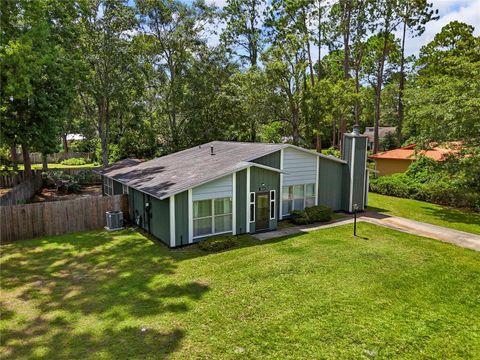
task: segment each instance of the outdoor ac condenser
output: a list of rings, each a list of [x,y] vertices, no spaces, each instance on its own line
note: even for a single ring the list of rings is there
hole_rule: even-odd
[[[106,212],[106,225],[105,229],[109,230],[109,231],[122,229],[123,227],[123,212],[121,211],[110,211]]]

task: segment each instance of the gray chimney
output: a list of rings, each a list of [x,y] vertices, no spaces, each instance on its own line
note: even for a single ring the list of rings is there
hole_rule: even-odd
[[[354,125],[353,128],[352,134],[355,136],[360,136],[359,125]]]

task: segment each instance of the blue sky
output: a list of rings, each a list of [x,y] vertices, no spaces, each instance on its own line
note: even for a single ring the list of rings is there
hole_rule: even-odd
[[[480,0],[430,0],[433,4],[433,8],[438,9],[440,18],[439,20],[427,24],[424,34],[420,37],[411,38],[406,44],[406,54],[408,55],[415,54],[416,55],[421,47],[431,41],[435,35],[440,31],[442,27],[451,21],[456,20],[475,26],[475,33],[478,37],[480,34]],[[227,0],[205,0],[209,3],[212,3],[220,7],[224,6]],[[217,39],[210,39],[210,43],[215,43]],[[187,2],[191,2],[191,0],[183,0]]]

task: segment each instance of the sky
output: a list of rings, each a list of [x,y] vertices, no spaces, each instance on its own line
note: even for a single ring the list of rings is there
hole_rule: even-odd
[[[413,38],[409,38],[406,42],[406,55],[417,55],[421,47],[431,41],[434,37],[436,33],[440,32],[441,28],[453,20],[464,22],[475,27],[475,35],[480,36],[480,0],[430,0],[433,4],[433,9],[439,9],[439,20],[428,23],[422,36]],[[225,6],[226,0],[207,0],[207,3],[212,3],[219,7]],[[214,44],[219,40],[215,38],[209,39],[209,43]],[[318,54],[311,54],[316,58]],[[398,36],[400,37],[401,33],[399,30]],[[191,0],[184,0],[187,2],[191,2]]]

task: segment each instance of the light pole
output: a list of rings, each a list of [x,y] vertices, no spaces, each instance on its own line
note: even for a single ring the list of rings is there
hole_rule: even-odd
[[[354,216],[354,237],[358,236],[356,234],[356,228],[357,216],[358,206],[357,204],[353,204]]]

